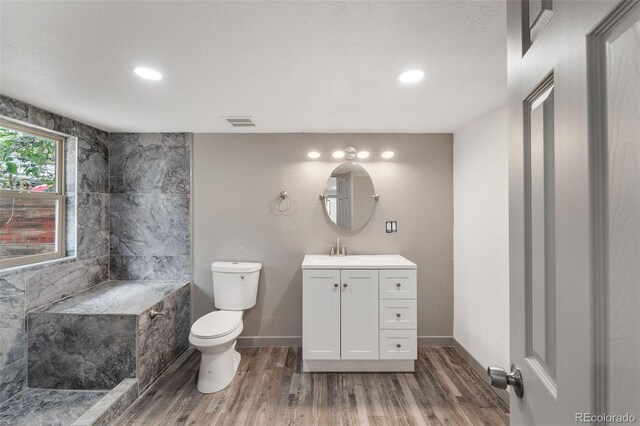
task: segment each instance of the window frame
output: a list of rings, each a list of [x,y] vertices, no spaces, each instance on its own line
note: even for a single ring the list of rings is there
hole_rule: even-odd
[[[30,265],[61,258],[65,256],[65,237],[66,207],[65,184],[65,151],[66,137],[60,134],[23,124],[0,117],[0,127],[18,131],[54,141],[56,145],[56,175],[55,192],[43,192],[19,191],[0,189],[0,198],[8,198],[34,200],[56,200],[55,248],[55,252],[22,256],[4,260],[0,258],[0,269]]]

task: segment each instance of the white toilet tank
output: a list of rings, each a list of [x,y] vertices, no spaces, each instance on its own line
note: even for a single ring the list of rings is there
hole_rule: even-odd
[[[237,262],[212,262],[214,299],[216,308],[223,310],[245,310],[253,307],[256,303],[258,284],[260,271],[262,267],[261,263]]]

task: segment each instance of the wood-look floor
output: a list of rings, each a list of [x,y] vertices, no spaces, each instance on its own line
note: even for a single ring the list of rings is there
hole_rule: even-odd
[[[236,376],[230,386],[218,393],[205,395],[197,392],[196,383],[199,361],[199,352],[192,350],[186,353],[118,420],[117,425],[278,425],[299,424],[336,425],[340,424],[407,425],[485,425],[508,425],[508,409],[502,401],[452,347],[420,348],[415,373],[303,373],[301,369],[301,349],[293,347],[265,347],[260,348],[239,348],[242,359]]]

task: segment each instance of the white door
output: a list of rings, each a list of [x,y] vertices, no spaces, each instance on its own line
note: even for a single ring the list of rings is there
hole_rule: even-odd
[[[340,270],[303,270],[303,359],[317,360],[340,359],[340,278]]]
[[[586,414],[634,415],[638,422],[640,401],[640,192],[640,25],[637,1],[507,1],[508,33],[510,216],[510,337],[511,359],[521,373],[523,393],[519,396],[517,374],[508,378],[493,369],[493,384],[511,387],[511,424],[562,425],[588,420]]]
[[[352,182],[351,173],[345,173],[336,176],[336,185],[337,221],[337,225],[342,228],[347,230],[351,230],[352,218]]]
[[[343,270],[341,274],[342,285],[341,310],[342,321],[341,332],[342,359],[352,359],[362,360],[379,358],[378,343],[378,270]]]

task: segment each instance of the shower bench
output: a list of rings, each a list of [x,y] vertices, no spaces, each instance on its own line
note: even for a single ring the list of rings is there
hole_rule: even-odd
[[[28,386],[34,388],[63,389],[112,389],[124,379],[137,378],[140,392],[144,391],[159,374],[189,346],[190,308],[189,284],[185,282],[125,281],[107,281],[86,291],[44,307],[29,312],[27,316],[28,370]]]
[[[74,400],[76,413],[80,408],[76,394],[67,392],[78,390],[93,391],[98,399],[94,406],[89,400],[90,393],[84,400],[92,407],[76,420],[78,424],[107,424],[114,420],[175,360],[189,347],[190,313],[190,286],[187,282],[130,281],[107,281],[80,293],[27,313],[28,383],[30,393],[22,398],[55,399],[60,408],[65,406],[65,400]],[[20,411],[21,400],[15,400],[16,410]],[[73,409],[66,418],[76,418],[78,414],[71,416]],[[9,413],[3,413],[4,419]]]

